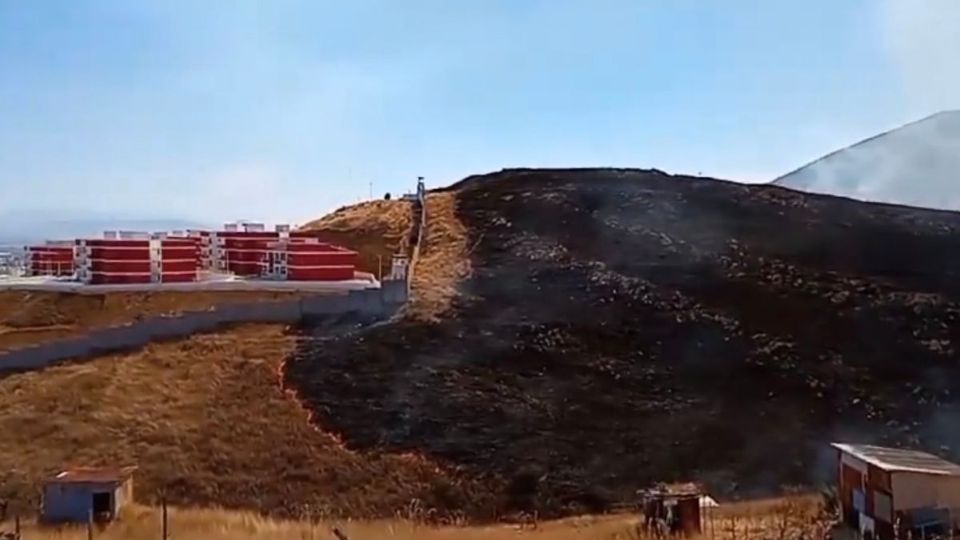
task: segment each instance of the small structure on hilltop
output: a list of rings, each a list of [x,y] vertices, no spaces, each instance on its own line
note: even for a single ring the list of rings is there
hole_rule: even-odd
[[[861,532],[864,537],[870,536],[882,540],[907,537],[911,534],[916,538],[947,535],[960,527],[960,466],[926,452],[864,445],[834,443],[830,445],[837,450],[838,460],[837,478],[839,501],[844,521]]]
[[[403,200],[412,201],[416,201],[425,199],[426,194],[426,190],[424,181],[424,177],[418,175],[417,180],[417,185],[416,192],[412,193],[404,193],[402,197]]]
[[[694,536],[702,533],[701,505],[704,494],[702,487],[693,483],[676,483],[674,484],[660,484],[640,492],[644,517],[644,527],[648,533],[658,536],[681,534],[688,536]]]
[[[84,523],[91,519],[97,521],[111,521],[117,518],[122,507],[133,501],[133,474],[137,467],[103,468],[84,467],[65,470],[45,482],[43,489],[43,501],[41,519],[46,522],[63,522]]]

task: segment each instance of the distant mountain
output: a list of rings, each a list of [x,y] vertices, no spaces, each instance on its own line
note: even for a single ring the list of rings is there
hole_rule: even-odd
[[[100,236],[106,230],[165,231],[209,227],[209,224],[204,224],[196,221],[184,219],[112,217],[108,215],[90,213],[59,211],[42,212],[38,211],[11,211],[0,213],[0,245],[17,245],[52,240],[71,239],[81,237]]]
[[[914,206],[954,210],[960,210],[960,111],[942,112],[873,137],[828,155],[774,181],[778,185],[805,191],[845,196],[868,201],[895,203]]]

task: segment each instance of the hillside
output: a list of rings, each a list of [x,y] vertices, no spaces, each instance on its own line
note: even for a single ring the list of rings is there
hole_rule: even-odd
[[[830,154],[776,180],[775,184],[800,190],[845,196],[870,201],[904,204],[923,207],[958,210],[960,206],[960,111],[946,111],[881,134]]]
[[[413,206],[409,201],[397,200],[376,200],[343,207],[327,215],[303,225],[300,229],[322,233],[324,239],[332,243],[342,245],[360,253],[358,268],[379,277],[380,263],[385,274],[389,272],[392,255],[399,250],[405,251],[411,240],[409,236],[413,223]]]
[[[307,413],[279,384],[278,373],[301,339],[277,325],[246,325],[217,334],[198,335],[183,341],[152,345],[138,352],[112,355],[37,371],[0,376],[0,475],[0,500],[10,501],[12,511],[29,512],[37,508],[41,480],[71,465],[137,464],[136,497],[140,503],[157,503],[162,492],[174,504],[256,509],[278,516],[305,518],[349,516],[360,517],[388,517],[417,499],[429,507],[444,506],[442,500],[470,500],[482,506],[492,483],[482,487],[419,456],[346,450],[335,436],[312,427]],[[328,320],[325,334],[330,335],[358,321]]]
[[[785,484],[808,484],[830,474],[824,443],[839,438],[920,445],[956,457],[960,452],[951,427],[960,391],[956,344],[960,338],[960,215],[803,194],[774,186],[751,186],[637,170],[511,170],[465,180],[444,193],[455,196],[456,216],[465,231],[468,267],[445,314],[432,320],[410,318],[333,337],[305,329],[317,339],[303,342],[287,366],[286,381],[315,413],[314,420],[357,451],[417,452],[477,476],[493,475],[507,483],[502,510],[535,509],[546,515],[601,509],[633,497],[634,490],[654,480],[700,479],[719,493],[737,496],[775,491]]]
[[[428,224],[414,281],[413,300],[401,319],[388,323],[332,318],[298,328],[252,325],[39,371],[0,376],[0,470],[0,494],[30,508],[41,478],[66,464],[138,463],[137,494],[147,504],[165,491],[175,504],[248,508],[283,516],[387,517],[416,505],[439,517],[485,519],[531,510],[545,517],[601,510],[634,498],[635,489],[655,480],[703,479],[718,495],[741,496],[776,491],[783,484],[807,484],[832,471],[822,451],[824,442],[839,438],[920,445],[950,456],[960,449],[951,436],[957,394],[956,353],[960,258],[960,215],[797,193],[773,186],[752,186],[633,170],[513,170],[469,179],[427,198]]]

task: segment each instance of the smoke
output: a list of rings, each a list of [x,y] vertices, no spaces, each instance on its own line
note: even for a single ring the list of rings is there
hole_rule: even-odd
[[[931,112],[960,107],[960,61],[958,55],[960,44],[960,0],[883,0],[881,4],[881,27],[886,47],[902,78],[903,86],[912,107]]]
[[[880,0],[877,4],[878,26],[883,44],[900,83],[902,96],[899,111],[916,119],[929,117],[835,153],[778,179],[776,183],[800,190],[844,196],[874,202],[883,202],[960,211],[960,110],[960,79],[958,55],[960,48],[960,0]]]
[[[956,210],[960,209],[960,112],[939,114],[838,152],[777,180],[778,184],[806,191],[846,196],[868,201],[893,203],[924,207]]]

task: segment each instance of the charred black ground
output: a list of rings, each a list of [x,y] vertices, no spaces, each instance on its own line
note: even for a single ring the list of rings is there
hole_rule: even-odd
[[[287,377],[326,428],[335,429],[351,447],[419,451],[497,481],[500,511],[531,507],[545,514],[560,514],[632,499],[635,490],[654,480],[703,479],[720,492],[744,494],[815,482],[824,466],[824,443],[836,438],[923,446],[945,455],[960,455],[960,443],[951,435],[960,395],[958,304],[960,293],[960,215],[803,194],[772,186],[752,186],[638,170],[508,170],[458,183],[459,216],[469,229],[473,272],[449,317],[437,324],[402,321],[373,327],[300,351],[288,365]],[[432,504],[447,510],[481,513],[471,502],[438,494]]]

